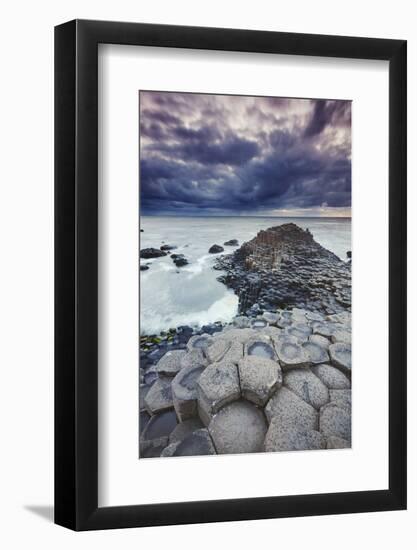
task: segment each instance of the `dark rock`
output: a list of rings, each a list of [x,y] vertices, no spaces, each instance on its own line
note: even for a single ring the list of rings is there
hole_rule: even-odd
[[[351,251],[347,251],[347,252],[346,254],[348,259],[351,259],[352,257],[352,253]]]
[[[165,244],[160,247],[161,252],[162,251],[168,251],[173,250],[177,248],[177,246]]]
[[[176,258],[178,259],[174,259],[174,262],[177,267],[181,267],[189,264],[188,260],[185,258]]]
[[[223,245],[228,246],[238,246],[239,244],[237,239],[232,239],[223,243],[225,244]]]
[[[158,249],[152,248],[145,248],[147,249],[142,249],[140,252],[140,257],[146,259],[151,258],[155,258],[164,256],[168,255],[163,251]]]
[[[141,265],[140,267],[140,271],[145,271],[149,269],[149,266],[147,265]]]
[[[224,248],[222,246],[215,244],[211,246],[208,252],[214,254],[216,254],[224,251]]]
[[[168,410],[155,415],[150,419],[142,433],[142,440],[151,440],[159,438],[166,436],[170,436],[177,424],[177,419],[174,410]]]

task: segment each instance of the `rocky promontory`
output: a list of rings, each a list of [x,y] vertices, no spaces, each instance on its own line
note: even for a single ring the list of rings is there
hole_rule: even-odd
[[[308,229],[303,230],[292,222],[260,231],[251,241],[244,243],[235,253],[219,257],[214,268],[226,272],[217,279],[233,289],[239,297],[239,312],[245,313],[256,304],[262,309],[297,307],[328,314],[351,310],[351,264],[343,261],[316,241]]]

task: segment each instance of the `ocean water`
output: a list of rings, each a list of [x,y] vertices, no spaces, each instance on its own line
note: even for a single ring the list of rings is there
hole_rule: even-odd
[[[184,254],[190,264],[178,269],[169,256],[140,261],[150,265],[150,269],[140,272],[140,334],[156,334],[164,330],[182,325],[200,326],[217,321],[228,322],[237,314],[238,300],[234,293],[216,279],[221,272],[211,269],[217,255],[208,253],[208,249],[214,244],[221,244],[231,239],[237,239],[240,244],[253,238],[259,230],[286,223],[293,222],[305,229],[309,228],[315,239],[323,246],[345,260],[347,251],[351,249],[351,220],[344,218],[287,218],[265,217],[154,217],[141,216],[140,248],[159,247],[163,244],[176,245],[177,249],[171,252]],[[232,253],[237,247],[224,246],[225,253]]]

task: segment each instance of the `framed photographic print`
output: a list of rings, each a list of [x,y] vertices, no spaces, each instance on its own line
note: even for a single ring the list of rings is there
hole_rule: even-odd
[[[75,530],[101,529],[405,509],[406,503],[406,41],[394,40],[76,20],[55,27],[55,250],[56,266],[55,399],[55,522]]]

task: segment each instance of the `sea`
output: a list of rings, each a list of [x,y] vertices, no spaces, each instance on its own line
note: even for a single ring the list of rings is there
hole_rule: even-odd
[[[217,254],[208,254],[209,248],[214,244],[222,245],[227,253],[233,252],[238,247],[223,246],[223,243],[231,239],[237,239],[240,245],[256,236],[260,230],[286,223],[293,222],[304,229],[308,228],[320,244],[346,261],[346,253],[351,250],[351,218],[247,217],[205,217],[141,216],[140,249],[151,247],[158,248],[164,243],[178,247],[171,252],[184,254],[190,265],[177,268],[169,255],[159,258],[140,261],[151,266],[148,270],[140,272],[140,335],[158,334],[163,331],[183,325],[201,326],[219,321],[228,322],[237,314],[238,300],[233,291],[216,280],[220,273],[212,268]]]

